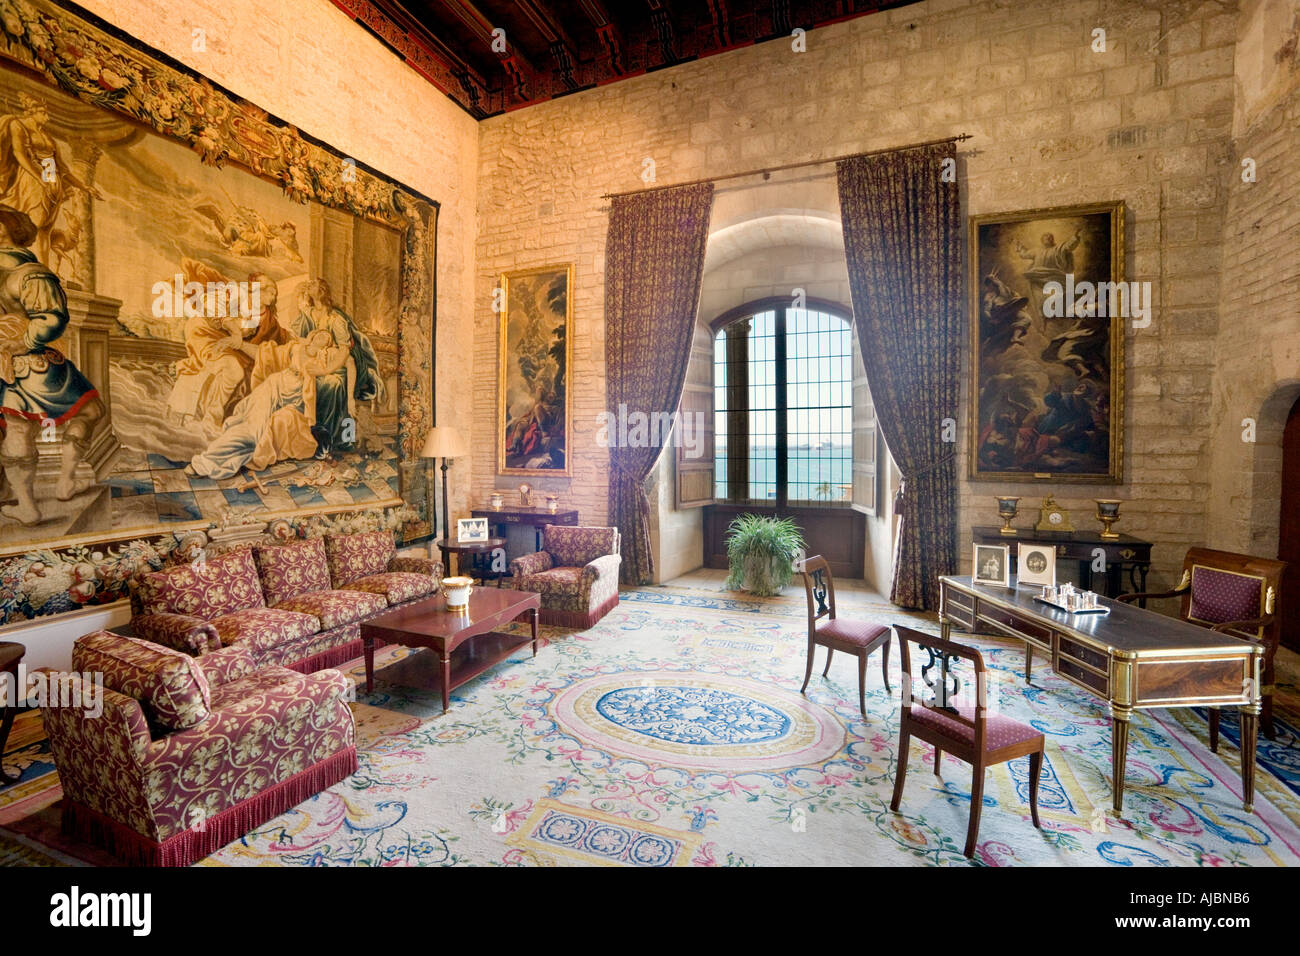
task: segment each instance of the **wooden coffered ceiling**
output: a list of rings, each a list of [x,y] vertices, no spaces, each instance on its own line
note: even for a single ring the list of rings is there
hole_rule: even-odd
[[[779,39],[789,42],[795,28],[809,29],[919,1],[915,0],[779,0],[758,3],[741,0],[401,0],[332,0],[339,8],[379,38],[414,69],[478,119],[600,85],[755,43]]]

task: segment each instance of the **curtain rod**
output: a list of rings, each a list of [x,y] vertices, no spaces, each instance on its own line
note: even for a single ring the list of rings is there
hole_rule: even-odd
[[[850,154],[824,159],[811,160],[753,169],[746,171],[698,179],[686,182],[663,185],[659,185],[613,193],[602,194],[601,199],[607,199],[707,183],[712,183],[762,174],[766,177],[775,172],[812,166],[829,164],[852,158],[911,150],[951,142],[959,142],[973,138],[973,134],[963,133],[952,136],[898,147],[892,147]]]

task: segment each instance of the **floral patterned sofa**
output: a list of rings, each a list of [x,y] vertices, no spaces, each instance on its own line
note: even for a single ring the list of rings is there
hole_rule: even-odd
[[[305,674],[335,666],[362,654],[359,623],[387,609],[429,596],[437,590],[443,571],[441,563],[422,557],[398,556],[391,531],[330,535],[285,544],[242,548],[217,557],[144,574],[132,587],[133,615],[130,628],[133,636],[197,656],[228,646],[247,646],[256,664],[277,664]]]
[[[73,673],[52,676],[61,680],[60,706],[45,706],[42,716],[63,790],[62,825],[65,834],[100,847],[129,865],[180,866],[195,862],[356,771],[355,725],[347,700],[351,683],[336,669],[305,675],[276,665],[258,666],[249,645],[238,644],[195,657],[140,640],[98,630],[77,640],[73,653]],[[103,674],[102,692],[84,686],[80,674]]]
[[[544,623],[583,628],[592,626],[619,603],[620,535],[613,527],[548,525],[545,530],[545,549],[513,560],[510,567],[515,589],[538,592],[541,596],[540,620]]]

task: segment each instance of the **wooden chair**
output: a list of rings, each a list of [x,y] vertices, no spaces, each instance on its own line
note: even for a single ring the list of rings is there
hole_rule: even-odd
[[[1272,713],[1275,654],[1280,640],[1280,620],[1275,612],[1283,572],[1287,566],[1286,562],[1237,553],[1197,547],[1187,550],[1180,583],[1170,591],[1123,594],[1116,599],[1124,602],[1175,597],[1182,597],[1179,617],[1184,621],[1238,637],[1263,646],[1261,728],[1266,737],[1273,739],[1275,735]],[[1218,751],[1220,708],[1210,708],[1209,729],[1211,751]]]
[[[805,692],[812,673],[816,645],[826,646],[828,652],[823,677],[827,677],[834,651],[838,650],[855,655],[858,660],[860,711],[865,718],[865,678],[868,656],[883,645],[881,668],[886,689],[892,693],[887,671],[891,633],[888,626],[837,617],[833,579],[829,566],[824,557],[817,555],[805,559],[800,567],[807,598],[808,622],[807,666],[801,694]]]
[[[1033,826],[1041,828],[1038,812],[1038,791],[1044,751],[1044,736],[1040,731],[1004,716],[986,714],[986,673],[982,656],[978,650],[896,624],[903,669],[899,749],[891,810],[897,811],[903,794],[911,737],[917,737],[935,747],[934,775],[939,776],[942,755],[945,751],[973,765],[968,831],[964,854],[972,858],[979,828],[985,771],[990,766],[1029,755],[1029,795]],[[962,682],[953,671],[953,658],[971,661],[975,675],[975,706],[952,706]],[[921,666],[919,676],[935,693],[931,701],[914,702],[911,694],[913,678],[917,676],[911,667],[910,643],[927,653],[928,661]]]

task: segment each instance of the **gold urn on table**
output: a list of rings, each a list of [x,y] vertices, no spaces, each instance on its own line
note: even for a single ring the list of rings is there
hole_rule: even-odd
[[[998,515],[1002,520],[1003,524],[999,534],[1011,536],[1018,534],[1016,529],[1011,526],[1011,521],[1018,515],[1018,503],[1021,496],[995,496],[998,506]]]
[[[1119,511],[1122,501],[1118,499],[1095,499],[1097,506],[1097,518],[1103,525],[1103,530],[1100,534],[1101,538],[1111,540],[1119,538],[1119,533],[1112,531],[1112,525],[1120,519]]]

